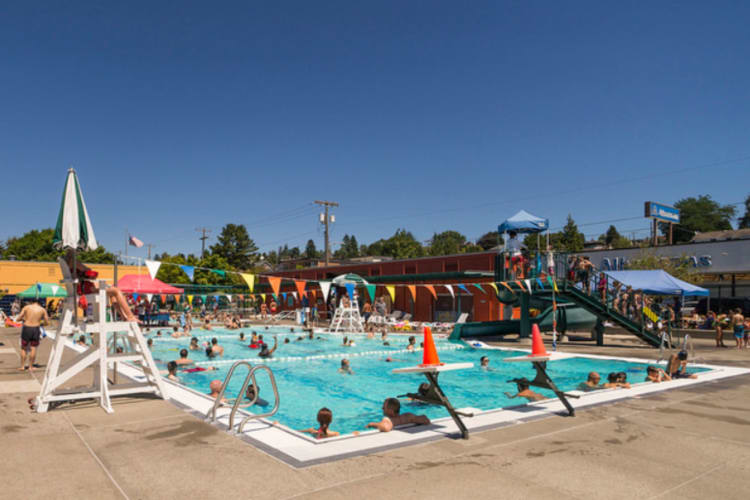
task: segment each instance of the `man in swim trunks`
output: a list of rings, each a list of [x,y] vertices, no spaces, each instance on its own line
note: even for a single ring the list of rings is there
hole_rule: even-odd
[[[430,424],[429,418],[424,415],[416,415],[412,413],[408,413],[400,414],[400,403],[398,399],[394,398],[388,398],[384,401],[383,408],[384,418],[379,422],[371,422],[366,425],[366,428],[373,428],[377,429],[381,432],[388,432],[398,426],[407,424],[426,425]]]
[[[736,347],[741,350],[743,346],[744,336],[744,317],[740,308],[738,308],[733,311],[730,324],[733,330],[734,335],[736,342]]]
[[[192,360],[188,359],[188,350],[184,348],[180,350],[180,358],[174,361],[178,365],[184,365],[193,364]]]
[[[514,396],[507,392],[505,394],[508,398],[512,399],[518,397],[522,397],[526,399],[531,402],[538,401],[546,399],[544,396],[531,390],[530,389],[529,381],[525,379],[518,379],[515,381],[517,385],[517,392]]]
[[[27,369],[33,372],[36,353],[36,349],[39,344],[41,336],[41,325],[49,323],[49,319],[46,309],[42,307],[37,302],[33,302],[23,308],[15,321],[23,323],[21,335],[21,365],[18,371],[23,371]],[[27,352],[29,357],[28,368],[25,367],[26,364]]]

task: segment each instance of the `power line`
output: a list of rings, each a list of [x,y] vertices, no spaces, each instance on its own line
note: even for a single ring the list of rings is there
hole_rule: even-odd
[[[325,212],[323,218],[321,222],[325,227],[325,266],[328,267],[329,266],[330,256],[329,225],[330,222],[333,222],[333,216],[329,216],[329,207],[338,207],[339,205],[337,202],[316,200],[314,203],[318,205],[324,206]]]

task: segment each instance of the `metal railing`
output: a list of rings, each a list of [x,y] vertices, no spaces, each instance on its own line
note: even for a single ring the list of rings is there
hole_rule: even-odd
[[[234,427],[234,421],[237,411],[241,408],[251,407],[258,402],[260,390],[255,375],[258,370],[267,371],[274,395],[274,405],[269,412],[258,414],[249,414],[240,422],[237,433],[242,433],[244,426],[249,420],[269,417],[277,413],[280,405],[280,400],[277,385],[272,371],[267,365],[258,365],[254,366],[246,361],[238,361],[232,365],[213,404],[206,416],[211,422],[216,421],[218,408],[227,403],[223,402],[224,397],[228,384],[237,368],[241,366],[248,366],[248,372],[245,378],[240,391],[232,404],[232,408],[230,412],[228,426],[231,432]],[[251,380],[255,388],[254,395],[247,403],[242,403]]]

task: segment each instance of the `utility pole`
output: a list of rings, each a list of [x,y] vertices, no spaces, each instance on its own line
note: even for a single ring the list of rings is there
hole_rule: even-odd
[[[156,247],[156,245],[152,244],[146,244],[146,245],[148,248],[148,258],[150,261],[151,257],[151,249]]]
[[[202,227],[200,228],[196,228],[196,231],[202,233],[202,235],[199,239],[202,241],[202,245],[201,258],[205,258],[205,242],[208,238],[207,234],[211,232],[210,228]]]
[[[340,205],[336,202],[326,201],[322,201],[316,200],[314,203],[325,207],[325,214],[321,214],[321,218],[320,222],[325,225],[325,266],[328,267],[330,259],[330,252],[329,229],[329,223],[334,221],[333,217],[329,215],[329,207],[337,207]]]

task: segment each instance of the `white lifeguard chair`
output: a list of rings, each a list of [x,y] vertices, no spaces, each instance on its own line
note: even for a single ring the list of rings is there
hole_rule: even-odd
[[[100,406],[108,413],[113,413],[110,398],[114,396],[145,393],[152,393],[167,400],[164,384],[137,322],[107,321],[106,281],[100,279],[98,293],[86,296],[93,306],[93,323],[74,322],[75,288],[77,283],[64,259],[59,260],[64,277],[62,281],[68,292],[59,329],[56,333],[53,346],[40,392],[35,401],[36,412],[47,412],[51,403],[83,399],[99,399]],[[90,334],[93,344],[63,365],[62,360],[67,343],[78,334]],[[116,362],[129,362],[142,371],[143,379],[118,383]],[[94,366],[92,386],[67,389],[59,389],[61,385],[90,366]],[[117,354],[118,338],[123,341],[124,351]],[[115,363],[112,381],[109,377],[110,366]],[[113,334],[113,338],[108,341],[108,334]]]
[[[336,308],[330,327],[330,331],[338,333],[339,331],[364,333],[364,323],[359,311],[358,299],[356,294],[351,294],[354,296],[350,298],[349,305],[348,307],[340,306]]]

